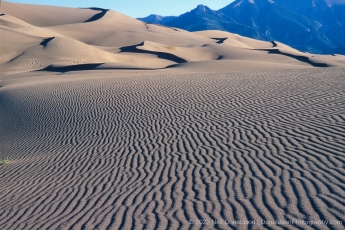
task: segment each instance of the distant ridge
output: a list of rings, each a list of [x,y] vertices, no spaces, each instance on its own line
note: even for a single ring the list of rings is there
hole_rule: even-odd
[[[221,30],[267,41],[276,40],[300,50],[312,53],[331,53],[335,52],[345,54],[344,46],[345,36],[345,0],[251,0],[237,0],[219,10],[213,10],[208,7],[203,5],[199,5],[194,9],[179,16],[166,21],[162,20],[158,22],[149,22],[184,29],[189,31],[210,30]],[[139,19],[149,23],[148,17]]]
[[[176,18],[176,16],[164,16],[153,14],[152,14],[148,16],[143,18],[138,18],[139,20],[144,21],[148,23],[157,24],[163,25]]]

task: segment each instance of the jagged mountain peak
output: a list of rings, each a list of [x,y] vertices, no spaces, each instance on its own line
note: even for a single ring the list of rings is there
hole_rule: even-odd
[[[197,7],[197,9],[204,10],[206,10],[207,6],[203,5],[204,4],[199,4]]]
[[[213,10],[207,6],[202,4],[199,4],[197,7],[190,11],[186,13],[181,15],[181,16],[184,15],[190,14],[199,15],[205,15],[212,16],[212,17],[216,16],[216,17],[221,15],[221,13],[215,10]]]
[[[209,8],[209,7],[202,4],[199,4],[196,8],[191,11],[206,12],[213,12],[213,10]]]
[[[345,33],[345,0],[236,0],[219,10],[212,10],[208,7],[204,5],[199,5],[194,9],[175,18],[164,25],[175,27],[191,31],[206,30],[222,30],[261,40],[276,40],[289,45],[297,49],[313,53],[332,53],[336,50],[341,50],[341,53],[345,53],[344,47]]]

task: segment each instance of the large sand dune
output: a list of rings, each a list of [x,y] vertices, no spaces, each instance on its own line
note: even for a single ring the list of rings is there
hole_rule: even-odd
[[[95,8],[80,9],[1,2],[0,25],[0,162],[8,156],[10,163],[0,164],[0,230],[73,229],[287,229],[344,229],[345,211],[345,57],[341,55],[316,55],[302,52],[275,41],[270,42],[260,41],[221,31],[201,31],[192,33],[178,29],[143,23],[114,11]],[[329,221],[321,224],[302,221]],[[256,221],[249,224],[244,221]]]
[[[57,71],[62,69],[54,66],[64,66],[63,69],[78,70],[98,64],[98,68],[131,69],[159,69],[169,67],[207,71],[248,69],[251,63],[263,69],[274,69],[322,67],[344,67],[345,57],[340,55],[335,58],[326,56],[303,53],[278,42],[264,42],[221,31],[203,31],[192,33],[183,30],[145,23],[114,11],[96,8],[80,9],[36,5],[18,4],[2,2],[1,8],[0,25],[1,40],[0,47],[0,74],[9,74],[46,69]],[[44,41],[54,38],[47,49]]]

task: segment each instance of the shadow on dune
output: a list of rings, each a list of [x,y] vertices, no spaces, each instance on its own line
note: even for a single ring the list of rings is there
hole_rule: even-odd
[[[43,69],[37,71],[42,71],[57,72],[66,73],[64,72],[77,71],[88,70],[92,70],[101,65],[105,63],[96,63],[94,64],[81,64],[77,65],[63,66],[55,66],[51,65]]]
[[[256,50],[268,51],[268,53],[277,54],[287,56],[295,59],[301,62],[304,62],[309,64],[315,67],[328,67],[328,64],[326,63],[318,63],[311,61],[308,57],[297,55],[282,52],[278,49],[258,49]],[[273,46],[274,45],[276,44],[272,42]]]
[[[141,53],[151,54],[155,55],[159,58],[169,60],[178,63],[183,63],[188,62],[184,59],[169,53],[153,51],[142,50],[137,48],[137,46],[141,46],[144,45],[144,42],[141,43],[136,45],[130,46],[128,46],[120,48],[121,52]]]
[[[85,21],[85,23],[90,22],[96,21],[100,19],[105,16],[105,15],[109,10],[110,9],[105,9],[93,7],[89,8],[86,9],[89,9],[97,11],[102,11],[98,13],[93,16],[89,19]]]
[[[211,39],[216,40],[218,41],[215,43],[220,44],[225,43],[223,42],[229,38],[212,38]]]
[[[90,63],[88,64],[81,64],[75,65],[61,66],[51,65],[45,68],[36,71],[58,72],[63,73],[75,71],[96,70],[144,70],[148,70],[163,69],[165,68],[151,68],[137,67],[129,66],[115,65],[117,64],[116,62],[114,66],[112,63]]]
[[[4,16],[6,14],[0,14],[0,16]]]
[[[44,39],[43,40],[40,44],[41,45],[45,47],[46,47],[48,43],[54,39],[56,37],[52,37]]]

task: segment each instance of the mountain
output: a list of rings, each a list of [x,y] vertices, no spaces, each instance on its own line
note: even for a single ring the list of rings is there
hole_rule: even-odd
[[[170,21],[165,24],[167,26],[175,27],[183,29],[190,31],[211,30],[215,30],[232,31],[233,33],[237,33],[246,36],[250,37],[261,38],[261,35],[259,34],[249,26],[243,25],[237,22],[231,18],[221,12],[212,10],[208,7],[203,5],[199,5],[191,11],[181,15],[178,17]]]
[[[229,16],[237,22],[251,27],[261,34],[265,34],[264,40],[275,40],[286,43],[291,46],[301,50],[316,53],[320,53],[325,50],[335,47],[327,36],[319,29],[323,25],[312,18],[304,16],[305,14],[298,13],[291,7],[287,7],[291,5],[295,6],[299,5],[306,9],[307,4],[302,4],[307,0],[299,0],[303,3],[296,4],[286,3],[288,4],[279,4],[271,0],[238,0],[220,10],[222,13]],[[281,2],[283,3],[289,2],[285,0]]]
[[[204,28],[220,29],[224,29],[224,23],[228,23],[228,20],[226,18],[222,18],[222,14],[212,10],[206,6],[202,5],[198,5],[196,8],[191,11],[181,15],[173,20],[169,21],[166,25],[174,27],[181,27],[183,29],[191,31],[204,30]]]
[[[307,1],[305,0],[300,2],[296,0],[291,0],[290,2],[286,2],[282,0],[275,0],[281,4],[285,4],[291,9],[316,21],[321,25],[319,31],[323,33],[335,46],[337,50],[340,47],[344,47],[345,43],[345,0],[311,0]],[[303,4],[303,7],[297,7],[301,4]]]
[[[215,11],[203,5],[199,5],[194,9],[188,12],[161,24],[168,26],[175,27],[191,31],[208,30],[222,30],[261,40],[275,40],[289,45],[297,49],[313,53],[332,53],[336,51],[344,54],[345,28],[345,0],[237,0],[219,10]]]
[[[154,24],[158,24],[163,25],[176,18],[176,16],[164,16],[153,14],[150,15],[144,18],[138,18],[139,20],[149,23]]]

